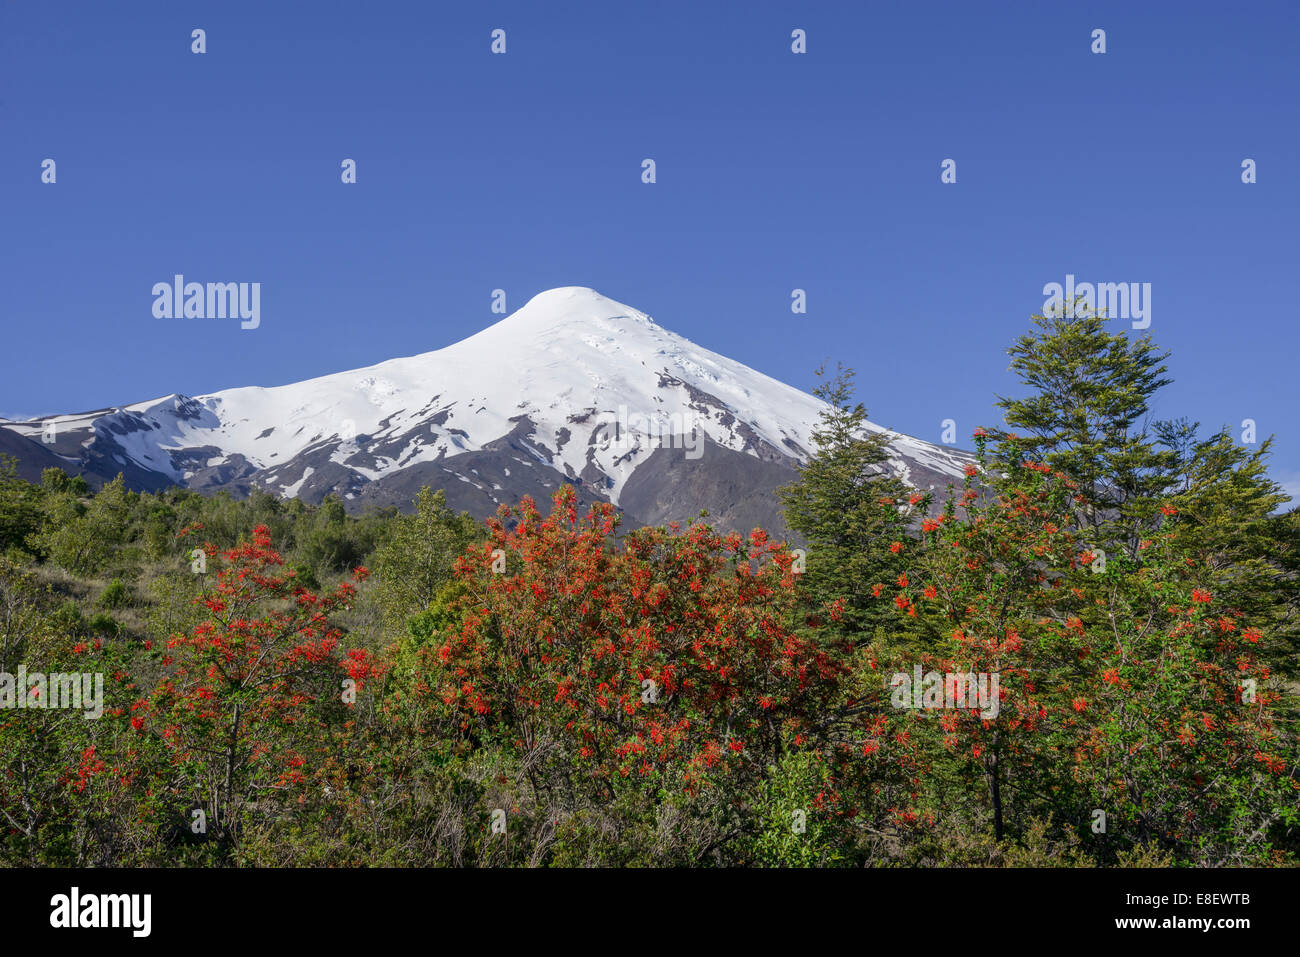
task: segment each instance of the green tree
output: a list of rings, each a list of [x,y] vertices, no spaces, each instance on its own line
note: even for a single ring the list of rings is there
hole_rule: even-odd
[[[1082,530],[1070,526],[1082,486],[1040,462],[1011,464],[999,495],[986,505],[966,502],[966,522],[941,524],[923,537],[912,573],[900,580],[895,606],[915,608],[940,636],[920,662],[895,662],[904,676],[912,663],[940,675],[986,675],[997,690],[972,708],[969,697],[929,704],[939,712],[904,711],[898,723],[925,743],[925,766],[913,813],[944,828],[989,829],[996,840],[1024,836],[1035,819],[1071,828],[1103,863],[1152,845],[1172,851],[1180,862],[1199,866],[1286,861],[1296,850],[1297,799],[1294,694],[1271,678],[1277,663],[1259,626],[1216,592],[1216,577],[1187,549],[1192,540],[1170,529],[1140,543],[1137,561],[1120,552],[1100,568]],[[1099,834],[1091,830],[1093,809],[1104,810],[1109,826]]]
[[[17,462],[12,456],[0,455],[0,553],[24,549],[30,536],[38,530],[39,523],[41,491],[17,475]]]
[[[1001,457],[1042,462],[1078,481],[1087,493],[1074,511],[1077,524],[1093,529],[1097,545],[1111,549],[1122,547],[1134,556],[1145,529],[1153,523],[1159,497],[1175,483],[1176,452],[1161,447],[1148,420],[1152,395],[1173,380],[1165,378],[1167,353],[1159,353],[1148,334],[1135,340],[1122,333],[1107,332],[1106,318],[1075,309],[1074,315],[1032,316],[1036,330],[1021,336],[1009,350],[1011,369],[1032,392],[1021,398],[1000,397],[999,402],[1011,431],[999,432]]]
[[[51,561],[76,574],[91,574],[103,568],[124,537],[135,495],[126,490],[123,477],[120,473],[113,481],[107,484],[87,502],[81,501],[74,486],[46,496],[42,527],[34,540]]]
[[[123,866],[133,820],[125,800],[127,780],[112,761],[124,729],[115,716],[127,699],[130,683],[120,646],[86,639],[76,634],[63,610],[53,608],[50,590],[10,561],[0,559],[0,715],[0,864],[34,866]],[[86,690],[81,674],[98,674],[99,684],[90,686],[91,697],[74,698],[82,708],[36,706]],[[42,678],[25,688],[14,679],[19,666],[24,666],[29,679],[38,674]],[[16,707],[19,694],[26,699],[26,708]]]
[[[1204,440],[1178,446],[1177,488],[1164,505],[1162,530],[1174,536],[1188,559],[1206,570],[1214,592],[1226,604],[1262,628],[1269,652],[1275,654],[1282,673],[1297,674],[1296,652],[1300,649],[1300,618],[1296,615],[1298,592],[1295,562],[1300,539],[1295,536],[1295,525],[1275,513],[1289,497],[1266,473],[1272,438],[1267,439],[1252,450],[1237,443],[1226,428]],[[1164,428],[1167,443],[1196,430],[1185,425],[1176,429]]]
[[[456,514],[447,505],[444,491],[435,492],[425,485],[417,495],[414,515],[396,517],[389,524],[385,537],[373,555],[371,568],[375,581],[374,594],[381,611],[386,629],[391,633],[403,633],[408,618],[431,607],[443,586],[452,579],[454,562],[479,535],[478,525],[467,512]]]
[[[813,437],[816,449],[794,482],[778,490],[787,524],[807,542],[807,556],[803,584],[815,607],[840,603],[842,617],[834,627],[842,637],[869,633],[891,617],[873,596],[873,585],[896,578],[901,556],[890,548],[894,542],[906,542],[910,508],[925,501],[914,494],[908,503],[910,489],[888,471],[888,434],[868,431],[866,408],[853,400],[853,371],[842,367],[829,379],[824,366],[817,373],[822,380],[813,392],[827,403]]]

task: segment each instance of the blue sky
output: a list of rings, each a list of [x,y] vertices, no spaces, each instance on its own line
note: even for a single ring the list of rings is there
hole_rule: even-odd
[[[492,323],[490,291],[505,288],[511,311],[545,288],[584,284],[645,311],[683,336],[805,389],[825,357],[853,366],[873,421],[937,442],[947,417],[965,438],[977,424],[997,424],[994,395],[1015,391],[1004,350],[1042,307],[1046,282],[1151,282],[1151,335],[1174,356],[1156,417],[1188,416],[1210,428],[1254,418],[1261,437],[1275,433],[1274,476],[1300,491],[1295,289],[1300,201],[1300,67],[1294,54],[1300,5],[1288,3],[743,3],[76,3],[0,1],[0,227],[4,234],[1,411],[10,415],[85,410],[173,393],[284,383],[446,346]],[[261,328],[244,332],[235,321],[155,319],[150,288],[180,272],[193,281],[261,281]],[[791,289],[807,290],[808,314],[790,313]],[[808,54],[790,53],[792,29],[807,30]],[[489,53],[492,29],[506,29],[507,54]],[[358,183],[340,183],[342,159],[358,161]],[[957,184],[939,182],[943,159],[957,161]],[[1241,160],[1257,161],[1258,183],[1241,183]],[[206,30],[207,53],[190,53],[193,28]],[[57,161],[57,183],[40,183],[43,159]],[[1107,53],[1090,52],[1092,29],[1106,30]],[[657,183],[641,183],[642,159],[657,161]]]

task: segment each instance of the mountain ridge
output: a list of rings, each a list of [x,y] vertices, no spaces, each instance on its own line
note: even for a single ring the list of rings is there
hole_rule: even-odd
[[[0,428],[30,441],[18,444],[32,459],[32,441],[93,481],[107,481],[120,469],[131,487],[153,490],[171,485],[243,495],[255,488],[315,503],[334,492],[352,509],[391,504],[407,506],[421,483],[445,489],[452,505],[482,516],[526,493],[542,499],[562,481],[575,483],[584,501],[609,500],[641,523],[689,519],[705,508],[721,525],[747,529],[755,524],[785,530],[773,490],[791,479],[813,450],[812,432],[825,405],[815,397],[673,333],[642,312],[579,285],[542,291],[513,313],[465,339],[436,350],[278,386],[244,386],[193,397],[180,393],[109,409],[0,424]],[[891,469],[914,488],[938,488],[959,478],[971,455],[868,424],[869,430],[890,433]],[[54,442],[41,442],[52,426]]]

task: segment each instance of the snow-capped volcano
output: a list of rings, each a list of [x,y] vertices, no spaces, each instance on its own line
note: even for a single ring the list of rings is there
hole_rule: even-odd
[[[540,293],[516,312],[470,338],[440,350],[283,386],[235,388],[192,398],[178,394],[120,408],[2,425],[92,478],[109,478],[121,470],[135,487],[156,488],[171,484],[244,493],[253,487],[314,502],[334,491],[352,506],[408,503],[422,484],[445,488],[451,503],[483,515],[527,492],[542,502],[561,481],[574,482],[587,499],[608,499],[642,522],[689,519],[705,508],[724,525],[781,525],[773,492],[814,449],[811,435],[824,405],[819,399],[673,334],[643,313],[583,287],[563,287]],[[907,482],[923,489],[959,478],[969,454],[895,434],[892,465]]]

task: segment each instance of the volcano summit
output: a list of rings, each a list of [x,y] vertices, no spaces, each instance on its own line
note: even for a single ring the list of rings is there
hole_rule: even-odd
[[[561,482],[574,483],[583,501],[606,500],[617,505],[634,525],[691,519],[706,509],[719,526],[746,531],[757,525],[784,532],[775,489],[795,477],[795,468],[815,450],[811,436],[824,406],[819,399],[684,339],[640,312],[584,287],[561,287],[538,294],[519,310],[471,337],[439,350],[282,386],[234,388],[192,398],[182,394],[95,412],[0,423],[0,452],[16,455],[28,478],[54,464],[97,485],[122,472],[131,488],[157,489],[172,485],[244,495],[254,488],[315,503],[333,492],[352,510],[393,503],[406,508],[422,485],[445,489],[449,505],[482,516],[529,493],[543,506]],[[892,432],[890,468],[908,484],[923,490],[959,483],[970,454]]]

